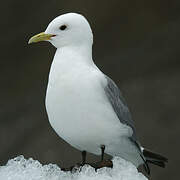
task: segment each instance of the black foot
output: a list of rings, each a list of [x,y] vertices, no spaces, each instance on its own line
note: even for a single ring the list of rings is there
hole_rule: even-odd
[[[93,163],[88,164],[96,169],[95,170],[105,167],[109,167],[112,168],[113,166],[113,164],[111,160],[104,160],[99,162]]]
[[[70,171],[72,172],[81,171],[81,169],[84,165],[88,165],[92,166],[95,170],[105,167],[109,167],[112,168],[113,166],[113,164],[111,160],[104,160],[104,161],[93,163],[85,163],[87,164],[78,163],[75,165],[68,168],[61,168],[62,171]]]
[[[62,171],[71,171],[72,172],[81,171],[81,168],[86,164],[84,163],[79,163],[75,164],[75,165],[68,168],[61,168]]]

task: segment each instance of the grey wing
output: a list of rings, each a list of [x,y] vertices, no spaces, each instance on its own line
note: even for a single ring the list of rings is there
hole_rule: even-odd
[[[149,174],[150,174],[150,170],[146,160],[141,149],[141,146],[137,139],[136,134],[134,123],[134,122],[131,117],[131,114],[129,110],[125,100],[122,95],[119,89],[112,79],[105,75],[106,81],[107,79],[107,84],[105,88],[105,92],[107,97],[119,119],[121,123],[125,124],[131,127],[133,131],[133,133],[131,137],[129,137],[130,141],[138,148],[139,152],[140,155],[144,163],[144,167],[146,172]]]
[[[135,129],[134,122],[131,117],[131,114],[129,110],[125,100],[122,95],[119,89],[112,79],[105,75],[106,81],[107,79],[107,84],[105,88],[104,88],[106,96],[108,97],[108,99],[112,106],[119,119],[121,123],[125,124],[131,127],[133,131],[133,134],[131,138],[136,141],[136,134]]]

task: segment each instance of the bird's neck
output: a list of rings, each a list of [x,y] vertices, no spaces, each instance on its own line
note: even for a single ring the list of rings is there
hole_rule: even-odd
[[[57,49],[54,57],[54,61],[58,61],[58,63],[62,63],[63,64],[65,63],[71,65],[71,66],[76,64],[79,63],[87,63],[85,64],[89,65],[93,64],[92,55],[92,45],[77,46],[73,46],[73,45],[71,46],[67,46],[60,48]]]
[[[72,73],[70,72],[75,72],[77,73],[80,69],[81,68],[88,68],[94,66],[94,63],[92,59],[92,46],[87,47],[89,46],[78,47],[68,46],[70,47],[65,47],[59,48],[57,49],[51,66],[49,78],[50,81],[55,81],[53,80]]]

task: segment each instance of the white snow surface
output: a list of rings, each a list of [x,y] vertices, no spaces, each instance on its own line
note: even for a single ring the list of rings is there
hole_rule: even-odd
[[[113,168],[102,168],[95,172],[94,168],[90,167],[91,166],[86,165],[82,167],[81,171],[76,171],[75,173],[67,172],[63,172],[58,166],[54,164],[42,165],[39,161],[35,160],[31,159],[33,158],[26,159],[22,156],[21,156],[16,157],[16,158],[9,160],[5,166],[0,166],[0,180],[147,180],[147,179],[143,174],[138,172],[135,166],[128,162],[123,159],[116,157],[113,159]]]

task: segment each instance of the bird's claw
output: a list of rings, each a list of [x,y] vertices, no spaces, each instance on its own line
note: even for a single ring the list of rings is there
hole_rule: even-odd
[[[112,168],[113,166],[113,164],[111,160],[105,160],[103,161],[102,161],[94,163],[88,164],[91,166],[95,168],[95,170],[105,167],[109,167]]]
[[[112,168],[113,166],[113,164],[111,160],[106,160],[102,161],[93,163],[84,163],[86,164],[79,163],[75,164],[77,165],[72,166],[69,168],[63,168],[60,170],[65,171],[71,171],[73,173],[79,171],[79,173],[84,165],[89,165],[95,169],[96,170],[104,167],[108,167]]]

